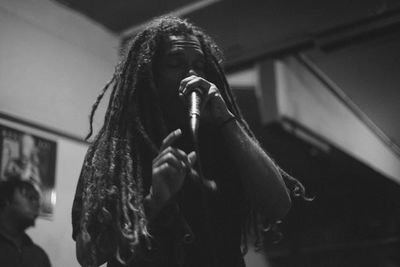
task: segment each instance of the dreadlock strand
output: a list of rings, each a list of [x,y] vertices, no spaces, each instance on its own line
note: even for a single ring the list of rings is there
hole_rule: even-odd
[[[143,215],[141,211],[143,210],[143,193],[142,195],[143,190],[142,175],[140,167],[141,163],[139,160],[139,154],[134,154],[131,152],[140,148],[136,144],[136,139],[129,138],[129,144],[127,147],[126,156],[129,160],[128,159],[129,167],[129,173],[128,180],[129,184],[128,188],[129,198],[127,203],[130,204],[130,209],[132,213],[134,220],[135,233],[143,235],[142,225],[139,223]],[[137,238],[134,242],[138,242]],[[128,132],[128,137],[130,136]],[[132,127],[132,125],[129,126]]]
[[[119,74],[115,74],[116,76],[116,81],[111,92],[108,107],[105,115],[103,127],[108,134],[109,132],[109,128],[111,119],[113,102],[114,102],[116,93],[120,84],[120,79]]]
[[[232,93],[232,90],[228,90],[228,88],[230,88],[224,72],[222,68],[215,57],[213,56],[211,57],[213,65],[216,69],[218,76],[221,80],[223,85],[223,92],[226,97],[227,103],[228,105],[235,114],[235,116],[238,116],[242,122],[245,121],[241,118],[243,117],[239,108],[236,102]],[[246,131],[250,133],[251,132],[251,136],[254,137],[253,133],[252,133],[246,123]]]
[[[163,114],[160,106],[155,104],[160,102],[158,93],[154,83],[151,83],[150,90],[151,97],[154,101],[152,105],[150,106],[149,104],[149,110],[150,108],[152,109],[145,113],[147,113],[149,117],[146,118],[148,126],[153,132],[153,140],[157,141],[157,146],[160,146],[163,138],[167,135],[167,129]],[[152,129],[150,126],[155,123],[160,126],[156,129]]]
[[[122,212],[121,216],[122,215],[120,219],[123,219],[125,215],[124,212],[124,201],[126,194],[125,180],[124,177],[126,175],[125,170],[126,159],[123,156],[124,139],[123,141],[120,136],[114,138],[115,154],[115,159],[114,159],[116,166],[115,165],[116,171],[114,181],[114,182],[117,186],[119,189],[118,202],[122,203],[121,204],[120,211]],[[123,220],[122,223],[123,225]]]
[[[292,176],[278,166],[277,167],[279,171],[285,179],[284,180],[284,181],[286,185],[289,189],[293,197],[299,197],[304,200],[307,201],[313,201],[314,199],[314,197],[307,197],[305,188],[302,183]]]
[[[116,131],[113,133],[118,134],[119,130],[120,131],[118,127],[121,127],[121,122],[123,125],[123,116],[120,115],[125,112],[125,108],[123,102],[125,99],[125,95],[129,88],[126,83],[129,78],[129,72],[131,68],[131,63],[127,62],[122,70],[115,88],[115,91],[113,97],[110,101],[111,105],[109,106],[108,111],[109,115],[107,121],[107,125],[108,131]]]
[[[93,121],[94,115],[102,99],[109,87],[115,80],[115,75],[113,75],[112,79],[108,82],[102,90],[102,91],[97,97],[95,102],[92,107],[89,118],[89,123],[90,127],[89,132],[85,138],[85,140],[88,140],[91,136],[93,132]]]
[[[136,174],[138,178],[138,197],[136,198],[138,209],[137,215],[138,221],[137,220],[138,229],[140,233],[145,239],[148,249],[151,245],[150,242],[150,238],[151,236],[147,228],[148,221],[147,220],[143,204],[144,195],[144,191],[143,180],[145,174],[144,174],[142,166],[143,166],[142,156],[138,154],[137,157],[137,165]]]
[[[267,227],[263,227],[263,225],[266,220],[259,215],[256,211],[250,209],[250,214],[242,227],[243,228],[242,235],[243,241],[244,243],[243,252],[246,252],[248,248],[247,245],[248,239],[247,237],[248,233],[252,233],[255,239],[254,244],[256,250],[260,250],[262,246],[263,236],[266,232],[270,232],[272,242],[276,243],[282,238],[282,234],[279,229],[280,220],[275,220],[267,222]],[[244,128],[254,141],[258,143],[258,141],[245,120],[242,119],[242,115],[233,95],[231,90],[225,90],[230,87],[225,77],[223,70],[215,56],[211,55],[213,66],[216,69],[218,76],[222,81],[223,87],[220,91],[226,101],[228,108],[230,108],[240,120]],[[286,186],[294,197],[300,197],[305,200],[310,201],[313,199],[305,197],[305,188],[298,180],[288,174],[272,161],[272,162],[281,175]]]

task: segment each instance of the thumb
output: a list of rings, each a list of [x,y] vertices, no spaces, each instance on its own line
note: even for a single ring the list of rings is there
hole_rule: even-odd
[[[195,151],[193,151],[188,154],[188,159],[191,166],[193,167],[197,159],[197,156]]]

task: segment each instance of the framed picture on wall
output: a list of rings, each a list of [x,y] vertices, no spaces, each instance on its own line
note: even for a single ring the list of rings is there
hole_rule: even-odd
[[[41,210],[40,217],[51,218],[53,214],[53,209],[56,201],[55,186],[56,161],[57,143],[49,138],[40,135],[36,132],[23,128],[7,125],[0,121],[0,180],[3,181],[13,179],[20,179],[32,182],[41,190]]]

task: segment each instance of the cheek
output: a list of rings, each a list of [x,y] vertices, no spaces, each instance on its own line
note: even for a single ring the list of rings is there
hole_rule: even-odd
[[[18,199],[14,202],[15,204],[16,209],[24,213],[28,213],[39,210],[40,206],[38,201],[31,201],[24,198],[20,198],[22,199]]]
[[[161,76],[158,83],[158,87],[160,91],[160,94],[164,96],[164,97],[173,98],[178,97],[178,91],[180,83],[183,78],[181,77],[182,75],[180,72],[176,71],[166,71],[159,76]]]

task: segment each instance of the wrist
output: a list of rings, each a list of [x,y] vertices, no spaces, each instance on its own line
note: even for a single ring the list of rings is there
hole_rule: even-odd
[[[235,115],[226,108],[224,109],[222,109],[217,112],[214,118],[214,125],[216,125],[218,127],[222,125],[226,122],[232,119],[232,117],[235,117]]]
[[[167,227],[171,225],[174,221],[174,212],[177,207],[176,203],[172,199],[165,203],[160,203],[155,199],[151,192],[144,198],[145,204],[145,209],[148,221],[153,225],[159,225],[157,226]]]
[[[236,116],[232,115],[233,116],[228,117],[221,122],[219,123],[218,127],[219,129],[223,128],[227,125],[233,122],[237,121],[237,120]]]
[[[150,191],[148,195],[144,198],[144,205],[147,216],[149,220],[150,220],[156,216],[161,209],[162,208],[162,204],[155,198],[152,192],[152,189],[150,189]]]

